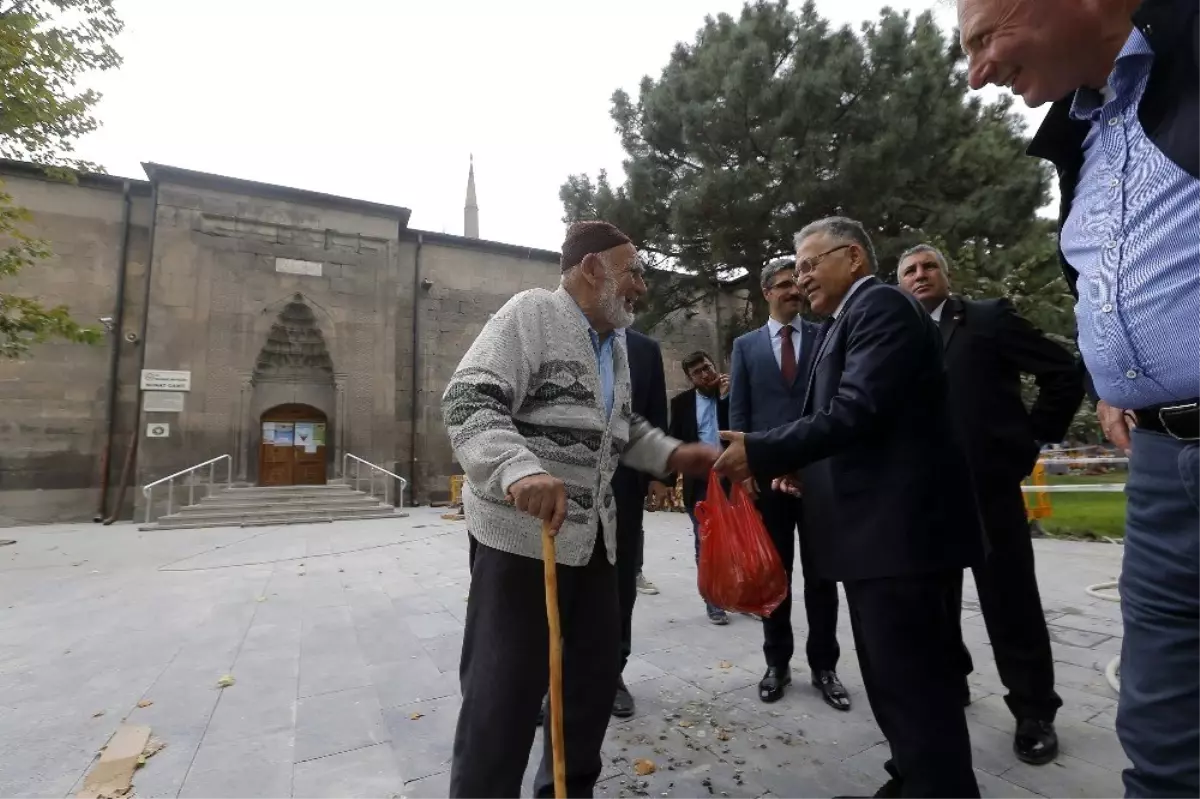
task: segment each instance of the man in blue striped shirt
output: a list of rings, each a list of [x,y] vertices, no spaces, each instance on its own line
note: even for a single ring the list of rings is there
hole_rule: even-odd
[[[1123,773],[1127,796],[1200,796],[1200,443],[1200,177],[1200,111],[1198,78],[1200,35],[1196,0],[1119,0],[1085,3],[1074,0],[959,0],[959,21],[973,89],[989,83],[1009,87],[1031,106],[1054,103],[1028,151],[1055,164],[1061,188],[1060,253],[1067,281],[1075,294],[1080,347],[1105,435],[1130,454],[1125,553],[1120,585],[1124,630],[1117,732],[1133,767]]]

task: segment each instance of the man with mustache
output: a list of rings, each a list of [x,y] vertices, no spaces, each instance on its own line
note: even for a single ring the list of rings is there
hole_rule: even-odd
[[[874,277],[878,265],[869,236],[859,223],[838,216],[812,222],[795,235],[800,284],[814,312],[826,318],[811,368],[801,418],[763,433],[722,432],[729,445],[714,468],[726,477],[795,492],[794,472],[801,470],[808,565],[814,576],[843,583],[868,701],[893,753],[886,767],[891,778],[876,796],[979,797],[961,694],[957,629],[949,602],[965,568],[981,562],[982,536],[965,457],[956,441],[948,410],[940,335],[927,314],[911,297]]]
[[[548,641],[540,527],[547,522],[555,535],[564,668],[563,701],[567,787],[571,796],[590,796],[601,771],[600,752],[617,688],[621,626],[616,573],[616,517],[611,480],[618,462],[657,476],[673,471],[691,475],[707,474],[719,449],[673,440],[631,411],[629,365],[623,329],[633,322],[634,303],[646,290],[636,249],[625,235],[608,223],[595,221],[572,224],[563,245],[561,287],[555,292],[536,289],[517,294],[489,320],[460,363],[443,396],[443,416],[455,454],[466,475],[463,500],[468,530],[478,544],[472,569],[460,669],[462,701],[454,742],[449,794],[454,797],[518,797],[548,679]],[[534,788],[538,797],[553,796],[551,736],[545,736],[545,750]]]
[[[752,433],[769,430],[800,418],[809,369],[812,362],[818,326],[800,317],[802,299],[792,258],[772,262],[762,269],[760,283],[771,313],[765,325],[734,340],[730,400],[730,429]],[[795,648],[791,620],[791,584],[798,526],[801,522],[801,500],[781,492],[763,491],[756,500],[767,531],[780,555],[789,579],[789,595],[769,617],[763,619],[764,649],[767,670],[759,685],[759,698],[766,703],[778,701],[791,681],[790,661]],[[837,637],[838,590],[836,583],[816,578],[807,567],[806,538],[813,533],[801,528],[799,537],[804,588],[804,603],[808,625],[806,652],[812,682],[828,705],[842,711],[850,710],[850,698],[835,671],[840,652]],[[746,486],[753,494],[760,494],[752,479]]]
[[[683,441],[702,442],[711,446],[720,446],[719,430],[729,427],[729,377],[719,373],[707,352],[697,351],[684,358],[681,365],[693,387],[673,397],[670,403],[670,416],[669,435]],[[692,479],[684,478],[682,489],[683,504],[692,522],[697,565],[700,551],[699,526],[694,512],[696,504],[707,497],[708,476],[704,475]],[[725,610],[705,602],[706,615],[710,623],[717,625],[728,625],[729,617]]]
[[[1127,796],[1196,796],[1200,794],[1200,550],[1196,539],[1200,523],[1200,268],[1200,34],[1200,14],[1196,0],[958,0],[959,24],[972,89],[991,83],[1009,87],[1032,107],[1053,103],[1027,152],[1054,164],[1060,184],[1059,254],[1067,284],[1075,295],[1080,348],[1101,427],[1110,441],[1130,453],[1124,557],[1119,587],[1124,628],[1116,732],[1133,766],[1122,774]]]
[[[1037,765],[1051,762],[1058,754],[1058,741],[1053,722],[1062,701],[1055,691],[1053,658],[1034,567],[1034,553],[1020,483],[1034,468],[1042,444],[1061,442],[1085,393],[1076,358],[1020,317],[1008,299],[970,300],[951,294],[946,258],[938,249],[923,243],[901,254],[897,271],[899,285],[920,302],[939,326],[944,344],[950,408],[967,451],[989,548],[984,565],[973,570],[979,599],[1000,678],[1009,692],[1005,700],[1017,723],[1013,747],[1020,760]],[[1034,376],[1039,393],[1031,409],[1027,410],[1021,396],[1021,374]],[[964,699],[970,701],[966,678],[974,666],[964,645],[962,662]],[[953,604],[961,608],[961,593]]]

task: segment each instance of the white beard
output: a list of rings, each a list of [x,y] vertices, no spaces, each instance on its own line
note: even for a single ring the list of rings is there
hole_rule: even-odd
[[[626,309],[624,299],[618,295],[618,285],[616,280],[610,277],[606,277],[602,290],[600,300],[600,306],[608,322],[616,329],[622,329],[630,327],[635,322],[635,314]]]

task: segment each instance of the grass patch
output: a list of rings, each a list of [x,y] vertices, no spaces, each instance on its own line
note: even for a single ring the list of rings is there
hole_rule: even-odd
[[[1050,536],[1094,539],[1104,537],[1123,538],[1126,501],[1124,492],[1091,493],[1054,492],[1047,495],[1052,509],[1051,515],[1040,520],[1041,528]],[[1047,475],[1047,483],[1053,485],[1109,483],[1124,483],[1126,475],[1125,471],[1101,475]]]

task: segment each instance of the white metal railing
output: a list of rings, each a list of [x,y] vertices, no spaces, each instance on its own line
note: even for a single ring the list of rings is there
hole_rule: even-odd
[[[355,490],[361,490],[360,485],[362,467],[367,467],[368,471],[369,488],[368,492],[370,496],[374,497],[376,475],[380,475],[383,488],[383,504],[389,504],[389,477],[400,482],[398,501],[398,507],[403,508],[403,494],[408,482],[404,478],[386,469],[350,453],[344,453],[342,467],[342,480],[349,483],[352,478]],[[349,468],[350,461],[354,462],[354,473],[353,478],[350,477]]]
[[[228,454],[224,454],[150,483],[143,487],[142,492],[146,502],[145,523],[151,523],[152,505],[152,490],[163,483],[167,483],[167,504],[166,515],[171,515],[173,509],[175,480],[186,475],[192,475],[187,484],[188,490],[188,505],[195,505],[196,472],[208,466],[208,482],[200,485],[207,485],[205,496],[211,495],[216,484],[215,477],[216,464],[225,460],[227,470],[225,485],[227,489],[232,485],[232,457]]]
[[[1076,492],[1085,493],[1116,493],[1125,491],[1125,483],[1080,483],[1078,484],[1041,485],[1022,485],[1022,492],[1027,493],[1072,493]],[[1048,457],[1043,457],[1037,462],[1043,466],[1047,466],[1052,464],[1063,465],[1126,464],[1130,461],[1127,457],[1081,457],[1077,458],[1069,457],[1062,458]]]

